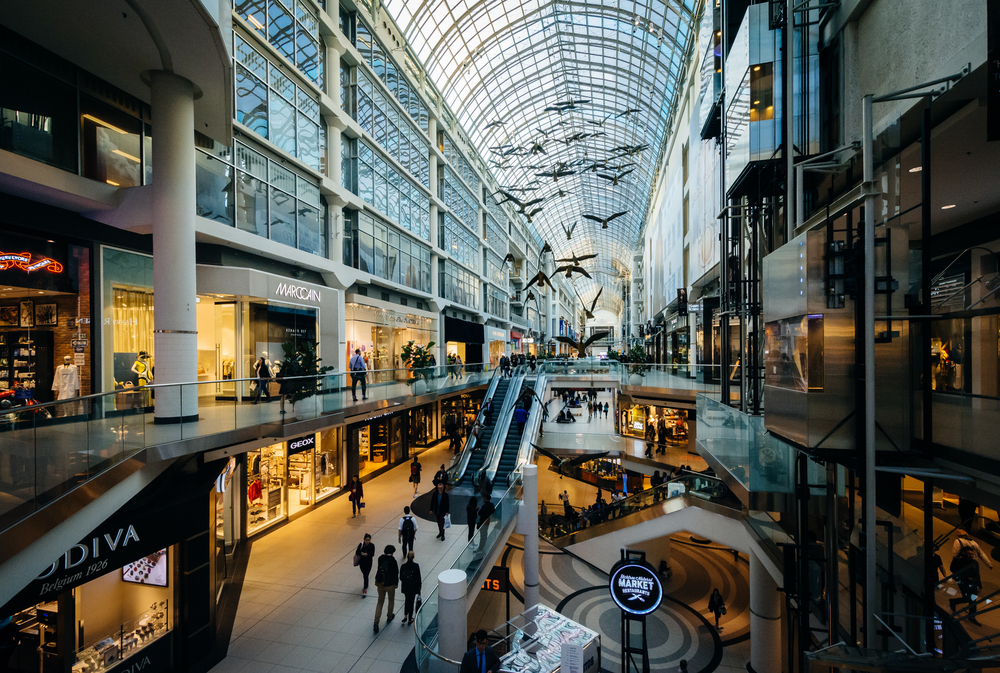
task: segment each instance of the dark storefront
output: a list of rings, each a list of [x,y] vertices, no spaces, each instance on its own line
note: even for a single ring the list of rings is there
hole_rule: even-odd
[[[485,334],[484,325],[447,316],[444,318],[445,324],[445,340],[450,352],[452,344],[463,344],[465,353],[464,364],[483,363],[483,345],[485,341]]]
[[[409,460],[409,446],[408,413],[403,411],[378,416],[347,427],[347,482],[355,475],[359,475],[364,481],[388,468]]]

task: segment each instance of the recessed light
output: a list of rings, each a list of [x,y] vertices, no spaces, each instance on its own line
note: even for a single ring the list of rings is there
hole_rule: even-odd
[[[956,204],[950,204],[941,207],[942,210],[952,209],[956,207]]]
[[[909,170],[910,173],[914,173],[921,172],[922,170],[922,166],[917,166],[910,169]]]
[[[48,239],[50,240],[47,240],[48,243],[54,243],[54,240]]]
[[[756,66],[752,69],[756,72],[757,71],[760,71],[760,66],[758,65],[759,66]]]
[[[43,291],[38,291],[38,294],[40,294],[44,295],[46,293]]]
[[[753,105],[759,105],[761,101],[757,100],[755,101],[754,101]]]

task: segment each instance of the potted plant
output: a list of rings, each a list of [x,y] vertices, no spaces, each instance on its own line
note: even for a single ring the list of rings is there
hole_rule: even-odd
[[[427,385],[426,379],[431,375],[433,359],[432,350],[436,342],[431,341],[425,346],[416,345],[414,341],[409,341],[403,348],[401,352],[402,361],[409,367],[413,376],[408,380],[408,384],[413,386],[415,395],[426,392]]]
[[[282,382],[282,393],[287,395],[294,413],[295,403],[312,396],[321,388],[321,376],[333,368],[329,366],[320,366],[321,358],[317,357],[316,350],[317,345],[309,341],[302,341],[297,344],[290,341],[282,344],[284,359],[281,365],[281,376],[285,379],[292,379],[296,377],[314,377],[314,380],[304,379],[299,379]]]
[[[646,364],[647,354],[644,346],[640,344],[635,344],[629,350],[627,354],[629,364],[627,366],[629,377],[629,383],[632,385],[641,385],[643,377],[650,367]]]

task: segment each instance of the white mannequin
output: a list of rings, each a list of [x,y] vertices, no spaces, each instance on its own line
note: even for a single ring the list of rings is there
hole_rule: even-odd
[[[64,400],[80,396],[80,383],[79,368],[72,361],[69,355],[63,357],[63,364],[59,365],[55,371],[51,390],[55,392],[55,399]],[[79,401],[56,406],[57,415],[64,416],[79,414]]]

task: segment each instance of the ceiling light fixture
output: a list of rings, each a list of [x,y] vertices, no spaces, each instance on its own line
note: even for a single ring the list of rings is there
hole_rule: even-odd
[[[941,209],[944,210],[952,209],[956,207],[956,204],[950,204],[948,205],[942,206]]]
[[[126,131],[120,128],[102,120],[89,114],[83,114],[82,118],[86,119],[105,127],[115,131],[122,135],[126,135],[128,133]]]
[[[760,71],[761,67],[758,65],[759,66],[755,66],[753,69],[755,72]]]
[[[909,171],[907,172],[914,173],[921,172],[922,170],[922,166],[916,166],[916,167],[909,169]]]
[[[139,158],[127,153],[122,151],[118,149],[114,149],[112,153],[119,155],[137,163],[140,162]]]
[[[112,186],[118,187],[121,185],[120,184],[116,182],[109,179],[105,181]]]

